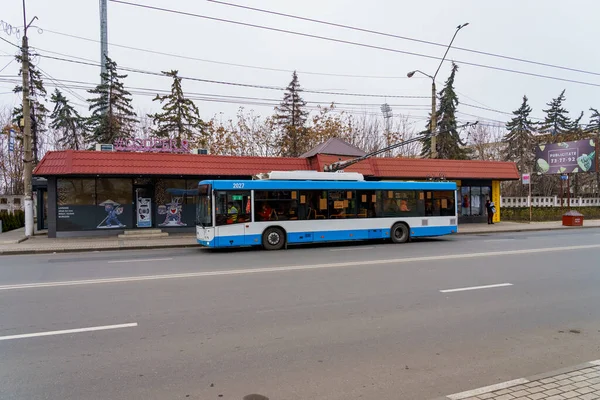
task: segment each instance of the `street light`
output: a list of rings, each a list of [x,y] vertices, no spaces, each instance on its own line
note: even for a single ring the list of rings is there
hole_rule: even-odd
[[[431,79],[432,81],[432,106],[430,127],[431,137],[431,158],[437,158],[437,139],[434,133],[437,127],[436,102],[436,85],[435,80],[438,73],[450,49],[457,34],[462,28],[466,27],[470,23],[464,23],[464,24],[457,26],[456,30],[436,71],[434,75],[432,76],[423,72],[419,70],[415,70],[407,73],[407,77],[409,78],[413,77],[417,72]]]

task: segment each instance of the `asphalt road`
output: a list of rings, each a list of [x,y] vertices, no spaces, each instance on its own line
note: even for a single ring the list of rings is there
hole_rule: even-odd
[[[240,399],[254,392],[272,399],[428,399],[600,358],[600,229],[465,236],[420,241],[402,245],[374,243],[303,247],[277,252],[250,250],[212,252],[201,249],[157,250],[0,257],[0,399]]]

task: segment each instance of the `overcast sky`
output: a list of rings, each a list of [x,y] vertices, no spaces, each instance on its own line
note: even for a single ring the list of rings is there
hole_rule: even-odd
[[[391,1],[325,0],[229,0],[229,2],[338,23],[444,44],[448,43],[458,24],[470,23],[458,33],[454,46],[583,70],[591,73],[580,73],[487,56],[453,48],[448,55],[448,60],[456,60],[460,66],[455,85],[462,103],[509,112],[519,107],[523,94],[528,95],[536,117],[542,117],[544,105],[566,88],[566,107],[574,118],[583,110],[587,119],[589,107],[600,107],[600,52],[595,50],[596,38],[600,37],[600,26],[597,22],[600,6],[597,0],[492,1],[472,0]],[[368,97],[305,93],[304,97],[312,107],[321,102],[349,103],[338,107],[358,112],[380,113],[379,104],[389,102],[395,114],[405,114],[415,118],[425,117],[430,106],[430,79],[405,78],[408,70],[419,69],[433,75],[439,60],[333,42],[130,6],[108,1],[109,55],[121,66],[151,71],[178,69],[181,76],[234,83],[283,87],[289,83],[292,69],[298,71],[301,85],[304,89],[342,93],[377,95]],[[39,17],[35,24],[44,31],[29,30],[30,45],[43,55],[72,59],[76,57],[97,63],[100,58],[100,43],[64,36],[53,32],[100,40],[98,0],[27,0],[27,17]],[[143,4],[356,42],[437,57],[442,57],[444,47],[379,36],[216,4],[203,0],[144,0]],[[233,99],[240,102],[269,103],[282,97],[281,91],[184,80],[184,91],[206,99],[196,102],[204,120],[221,111],[225,118],[233,117],[241,104],[265,116],[272,113],[273,105],[228,103],[209,101],[222,96],[236,96],[263,100]],[[66,62],[41,57],[35,61],[45,73],[55,79],[83,82],[88,85],[99,81],[99,67]],[[169,78],[130,72],[125,81],[126,87],[168,91]],[[8,93],[13,85],[5,81],[18,75],[17,62],[11,62],[0,74],[0,105],[19,103],[19,97]],[[21,0],[2,0],[0,19],[15,26],[23,25]],[[461,120],[507,120],[510,116],[460,104]],[[468,62],[591,83],[597,86],[546,79],[462,64]],[[159,106],[150,95],[135,94],[133,99],[136,111],[155,112]],[[0,40],[0,70],[9,62],[16,48]],[[121,48],[113,45],[121,45],[211,61],[200,61]],[[444,63],[438,75],[438,89],[449,74],[451,63]],[[81,98],[90,97],[83,89],[72,89],[80,98],[65,93],[74,102],[83,105]],[[0,37],[18,43],[17,37],[0,30]],[[228,63],[283,70],[277,71],[221,64]],[[391,96],[421,96],[425,98],[395,98]],[[47,79],[49,93],[53,90]]]

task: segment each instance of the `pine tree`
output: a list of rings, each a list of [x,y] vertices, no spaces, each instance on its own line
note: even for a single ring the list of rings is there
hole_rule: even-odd
[[[596,132],[600,132],[600,113],[597,108],[596,110],[595,108],[590,108],[591,113],[590,118],[589,124],[587,125],[588,131]]]
[[[287,87],[283,100],[279,106],[275,107],[276,113],[274,117],[277,124],[281,130],[280,147],[282,156],[297,157],[308,150],[308,141],[306,137],[306,129],[305,125],[309,113],[304,108],[307,104],[300,96],[301,89],[297,74],[294,70],[292,80]]]
[[[528,103],[528,97],[523,95],[523,100],[521,105],[517,110],[513,111],[514,116],[506,125],[507,133],[504,138],[504,142],[506,142],[506,148],[504,152],[504,159],[507,161],[512,161],[516,163],[521,172],[529,171],[532,166],[534,159],[534,139],[535,123],[529,118],[532,110]]]
[[[32,146],[33,157],[35,165],[39,160],[39,155],[41,144],[43,137],[47,130],[46,121],[48,110],[45,105],[47,93],[43,83],[42,75],[33,62],[29,62],[29,89],[30,107]],[[20,127],[20,123],[23,118],[23,113],[22,104],[13,109],[13,122]],[[14,93],[19,93],[22,95],[23,89],[22,85],[17,85],[13,90]],[[18,63],[22,66],[22,55],[20,54],[15,56]],[[20,70],[19,75],[22,75],[22,70]],[[30,60],[34,55],[30,55]]]
[[[56,88],[50,99],[54,104],[54,108],[50,118],[50,127],[55,130],[61,133],[61,137],[58,141],[60,148],[79,150],[84,147],[85,131],[85,121],[71,105],[66,97]]]
[[[568,116],[569,112],[563,107],[563,103],[565,100],[565,90],[563,90],[557,98],[553,98],[551,102],[547,103],[548,109],[543,110],[546,114],[544,122],[540,125],[540,131],[544,133],[548,133],[554,136],[567,133],[573,129],[573,123]]]
[[[91,133],[91,143],[112,143],[118,139],[128,139],[132,138],[137,121],[135,112],[133,111],[131,94],[125,89],[122,80],[128,75],[119,75],[117,71],[117,64],[107,56],[106,59],[106,73],[101,73],[102,83],[87,92],[93,95],[97,95],[97,97],[87,100],[90,104],[89,109],[92,113],[87,122]]]
[[[199,110],[192,100],[185,98],[181,84],[181,80],[176,69],[169,72],[161,72],[165,75],[173,78],[170,94],[161,96],[158,95],[152,100],[161,102],[163,112],[149,115],[156,126],[154,132],[157,136],[166,138],[177,139],[178,146],[183,139],[191,140],[197,135],[204,135],[205,124],[199,116]],[[201,143],[206,140],[200,140]]]
[[[443,132],[437,135],[437,148],[438,158],[445,159],[452,159],[461,160],[468,159],[469,152],[465,147],[465,142],[461,139],[457,129],[456,112],[459,101],[456,93],[454,87],[455,76],[459,66],[453,62],[450,77],[446,81],[444,87],[439,93],[439,107],[436,113],[437,119],[437,132]],[[424,139],[423,143],[421,155],[426,156],[430,154],[431,150],[431,139]],[[428,127],[431,125],[429,121]]]

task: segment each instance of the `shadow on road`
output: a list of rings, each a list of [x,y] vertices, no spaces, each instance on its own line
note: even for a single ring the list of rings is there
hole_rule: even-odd
[[[309,244],[299,244],[289,245],[287,249],[292,249],[296,250],[303,249],[309,250],[314,249],[323,249],[327,248],[332,249],[340,249],[354,247],[390,246],[406,246],[444,242],[448,242],[450,238],[448,237],[435,238],[417,238],[411,239],[409,243],[401,244],[395,244],[388,240],[370,240],[362,241],[340,242],[313,243]],[[251,247],[219,248],[221,249],[203,248],[197,250],[203,252],[208,252],[212,254],[216,254],[227,253],[227,254],[259,251],[264,251],[261,246],[255,246]]]

